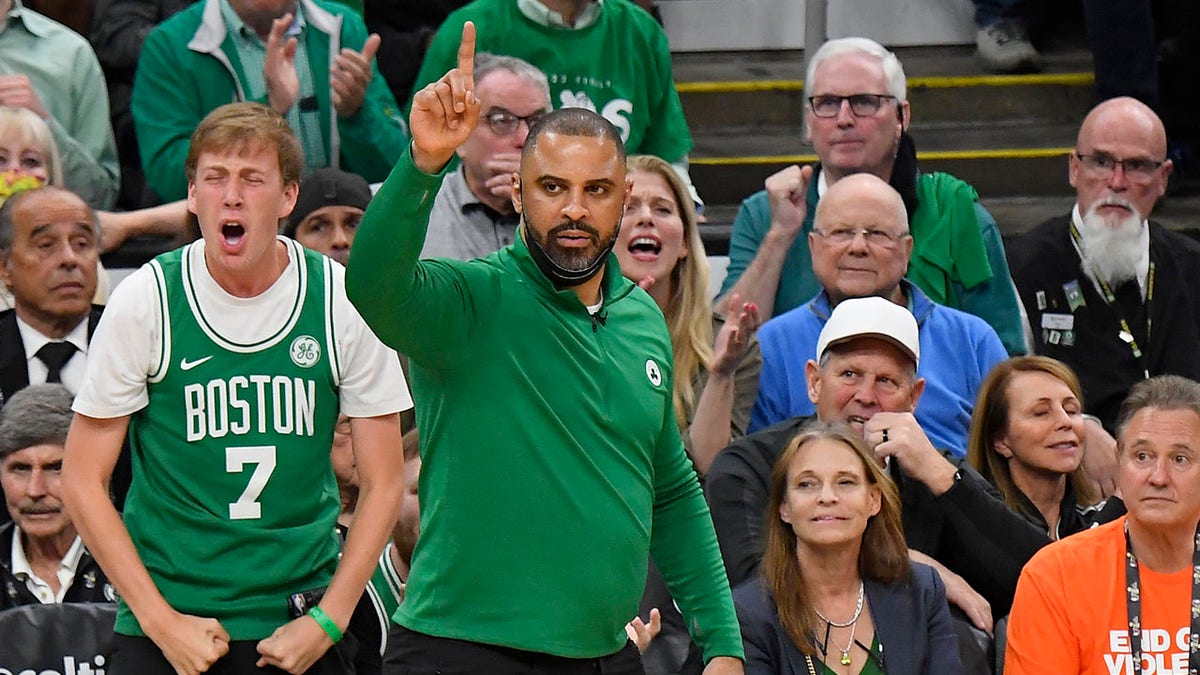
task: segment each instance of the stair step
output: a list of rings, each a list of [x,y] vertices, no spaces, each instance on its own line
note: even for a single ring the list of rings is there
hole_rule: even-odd
[[[765,51],[707,52],[673,52],[672,57],[672,70],[677,83],[714,81],[771,80],[802,80],[804,76],[804,50],[770,50]],[[892,49],[902,63],[910,84],[915,78],[932,77],[987,75],[975,59],[973,46],[960,45],[956,46],[936,46],[902,47]],[[1043,68],[1041,74],[1056,74],[1092,71],[1091,51],[1083,47],[1063,44],[1041,52]],[[996,77],[1022,77],[1018,76],[991,76]]]

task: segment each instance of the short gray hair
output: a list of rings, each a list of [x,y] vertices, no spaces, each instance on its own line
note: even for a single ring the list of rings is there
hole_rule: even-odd
[[[63,385],[47,383],[31,385],[15,393],[0,410],[0,462],[15,452],[40,445],[64,446],[73,415],[71,407],[74,397]]]
[[[1116,422],[1117,438],[1120,444],[1126,427],[1137,412],[1149,408],[1164,410],[1190,410],[1200,418],[1200,384],[1187,378],[1175,375],[1160,375],[1137,383],[1130,389],[1129,393],[1120,406]]]
[[[544,94],[548,110],[554,108],[547,77],[542,70],[528,62],[517,57],[482,52],[475,55],[473,81],[476,86],[488,75],[496,71],[508,71],[527,83],[536,87]]]
[[[822,62],[834,57],[850,54],[863,54],[877,59],[882,66],[886,80],[887,94],[895,97],[898,102],[904,102],[906,98],[906,77],[902,66],[895,54],[873,40],[861,37],[846,37],[826,41],[814,54],[808,66],[804,82],[805,96],[812,95],[813,80],[818,67]],[[854,92],[858,93],[877,93],[875,92]]]

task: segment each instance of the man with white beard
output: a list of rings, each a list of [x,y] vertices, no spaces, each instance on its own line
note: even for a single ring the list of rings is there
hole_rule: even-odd
[[[1176,374],[1200,380],[1200,359],[1195,358],[1200,336],[1200,243],[1148,220],[1156,201],[1163,195],[1171,168],[1163,123],[1150,108],[1132,98],[1114,98],[1097,105],[1085,118],[1069,161],[1069,181],[1078,193],[1072,214],[1049,220],[1012,242],[1007,249],[1011,270],[1029,319],[1035,352],[1065,361],[1079,374],[1087,413],[1094,414],[1111,434],[1120,402],[1134,383],[1158,374]]]

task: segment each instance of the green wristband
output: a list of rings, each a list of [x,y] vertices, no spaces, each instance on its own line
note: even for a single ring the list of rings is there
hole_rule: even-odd
[[[318,606],[314,606],[306,613],[313,618],[329,637],[335,645],[343,638],[343,632],[331,618]]]

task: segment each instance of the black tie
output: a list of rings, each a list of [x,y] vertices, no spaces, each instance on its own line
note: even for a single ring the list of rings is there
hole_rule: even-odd
[[[70,360],[77,350],[76,346],[69,342],[49,342],[42,346],[35,355],[45,364],[48,370],[46,382],[51,383],[61,383],[61,371],[65,364]]]

